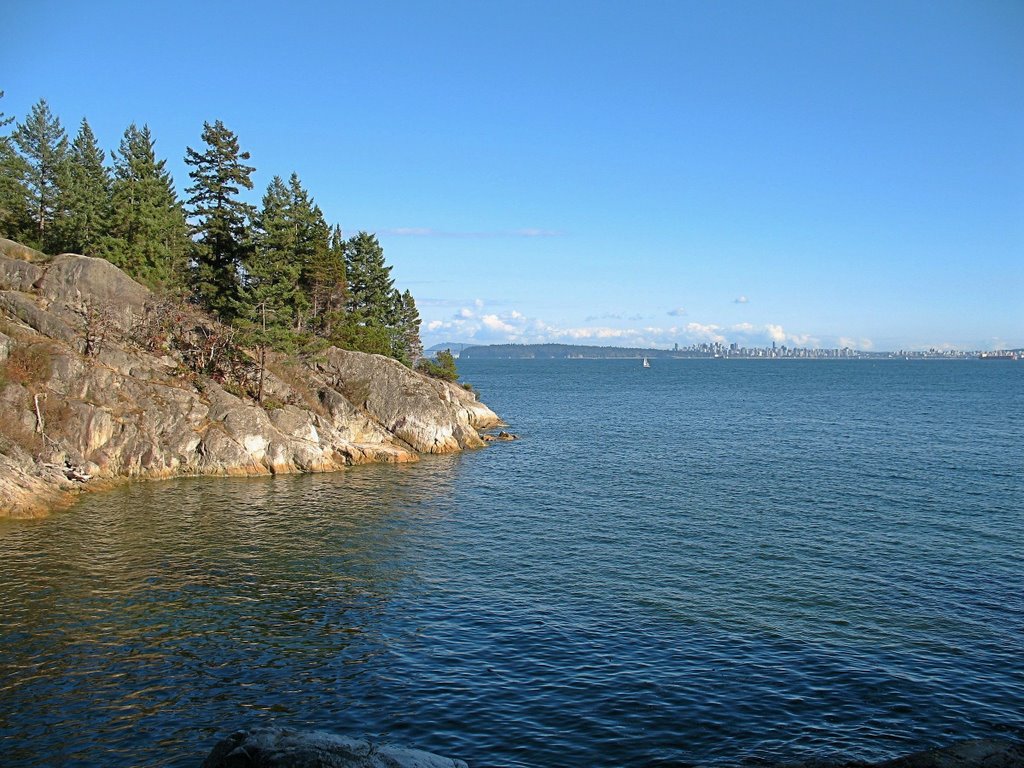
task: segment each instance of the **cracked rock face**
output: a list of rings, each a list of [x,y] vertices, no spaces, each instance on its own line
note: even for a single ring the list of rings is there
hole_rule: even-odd
[[[255,475],[286,472],[332,471],[358,463],[415,461],[420,453],[444,453],[483,446],[479,431],[502,423],[497,416],[461,386],[425,377],[386,357],[330,348],[316,364],[295,369],[291,384],[268,372],[264,390],[273,397],[273,408],[234,396],[215,380],[191,373],[177,352],[150,352],[138,340],[139,321],[154,295],[106,261],[67,254],[52,258],[0,238],[0,364],[12,372],[0,380],[0,515],[35,516],[75,486],[55,480],[54,465],[72,464],[98,479],[187,475]],[[103,318],[105,333],[100,343],[91,339],[85,308]]]

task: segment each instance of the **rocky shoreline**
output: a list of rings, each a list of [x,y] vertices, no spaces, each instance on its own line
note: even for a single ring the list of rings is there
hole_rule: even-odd
[[[415,749],[375,743],[363,738],[355,738],[319,731],[306,731],[276,727],[265,727],[235,733],[219,741],[202,763],[202,768],[469,768],[464,761]],[[776,764],[773,768],[1021,768],[1024,764],[1024,743],[1004,740],[980,739],[960,741],[944,747],[923,750],[893,759],[875,763],[853,760],[821,760]],[[768,765],[760,762],[738,761],[735,765]]]
[[[281,358],[272,360],[265,372],[263,403],[257,404],[215,371],[216,355],[224,355],[230,331],[197,311],[167,303],[105,260],[67,254],[52,257],[0,238],[0,517],[33,517],[70,503],[80,491],[106,488],[125,479],[205,475],[250,475],[335,471],[359,463],[416,461],[421,453],[446,453],[485,446],[480,431],[503,425],[500,418],[463,387],[420,374],[389,358],[329,347],[307,362]],[[256,363],[243,359],[232,364],[251,367]]]

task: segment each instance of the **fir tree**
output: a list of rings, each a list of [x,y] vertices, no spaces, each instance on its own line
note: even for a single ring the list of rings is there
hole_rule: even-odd
[[[28,118],[17,126],[13,138],[24,162],[24,190],[26,194],[25,206],[29,213],[32,224],[31,244],[45,250],[51,249],[54,238],[49,229],[58,211],[57,205],[60,194],[60,175],[68,150],[68,144],[65,132],[58,118],[52,115],[45,99],[41,99],[32,108]]]
[[[118,151],[114,156],[114,173],[109,232],[103,243],[103,255],[136,278],[154,287],[180,288],[184,282],[189,243],[183,211],[175,193],[172,178],[166,170],[164,160],[156,160],[154,142],[147,125],[140,130],[132,123],[125,132]]]
[[[278,175],[272,179],[262,200],[262,207],[255,219],[254,246],[244,265],[245,283],[235,324],[242,332],[243,341],[257,348],[259,357],[259,375],[256,398],[261,403],[268,349],[292,353],[301,347],[307,347],[310,339],[303,331],[302,317],[309,302],[301,280],[307,264],[318,248],[317,242],[322,218],[293,173],[288,187]],[[322,248],[326,251],[326,233]]]
[[[295,310],[296,329],[302,331],[312,324],[308,322],[312,307],[312,296],[317,272],[325,262],[329,249],[330,231],[319,208],[302,185],[297,174],[292,173],[289,184],[291,222],[295,233],[294,258],[300,267],[300,284],[302,291],[300,295],[296,297]]]
[[[386,326],[392,315],[394,281],[390,276],[391,268],[385,262],[383,250],[375,236],[361,231],[349,240],[346,253],[346,267],[349,291],[347,308],[359,323],[366,325]]]
[[[243,303],[248,310],[260,305],[272,312],[275,324],[288,328],[293,327],[297,303],[301,294],[299,280],[303,266],[296,258],[298,236],[292,213],[292,199],[288,189],[279,176],[274,176],[262,200],[262,207],[255,221],[254,246],[244,264],[246,277]]]
[[[346,245],[346,272],[348,284],[345,322],[331,340],[345,348],[389,356],[394,355],[395,347],[393,328],[395,309],[393,280],[390,276],[391,267],[385,264],[383,251],[376,237],[365,232],[361,232],[349,239]]]
[[[310,300],[311,322],[315,333],[327,339],[331,338],[344,320],[347,295],[346,252],[347,245],[340,226],[335,225],[329,236],[327,248],[313,260],[308,269],[306,278]]]
[[[195,253],[194,287],[198,298],[207,307],[226,319],[233,316],[239,296],[240,285],[238,268],[245,260],[251,247],[249,226],[254,213],[253,207],[237,198],[241,188],[252,189],[251,175],[255,169],[243,163],[251,157],[249,153],[240,151],[237,136],[218,120],[212,125],[206,122],[201,137],[208,147],[203,153],[187,147],[185,163],[193,168],[189,174],[194,183],[186,191],[190,196],[188,202],[188,215],[193,224],[193,233],[198,236]]]
[[[87,120],[83,118],[79,131],[73,142],[63,170],[62,192],[60,202],[63,214],[56,226],[59,249],[91,256],[100,255],[103,237],[110,228],[111,184],[110,173],[104,164],[105,154],[99,147]]]
[[[447,381],[454,382],[459,378],[454,358],[450,350],[443,350],[437,354],[435,361],[427,358],[423,358],[416,364],[416,370],[429,376]]]
[[[28,192],[24,185],[24,179],[28,170],[24,161],[15,150],[12,137],[0,132],[0,236],[12,239],[24,239],[25,232],[30,230],[30,223],[26,203]],[[4,129],[14,121],[14,117],[7,117],[0,110],[0,130]],[[0,91],[1,99],[4,91]]]
[[[406,290],[397,297],[396,306],[396,347],[394,356],[411,367],[417,363],[423,354],[423,348],[420,336],[421,319],[413,297],[410,291]]]

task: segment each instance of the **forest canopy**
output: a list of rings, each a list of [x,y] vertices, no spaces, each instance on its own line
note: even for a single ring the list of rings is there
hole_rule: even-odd
[[[158,293],[188,299],[237,330],[253,348],[291,353],[314,350],[327,345],[390,356],[412,367],[422,359],[419,314],[411,292],[398,290],[376,235],[362,231],[346,239],[339,224],[329,222],[296,172],[271,178],[258,208],[244,199],[244,191],[253,190],[251,154],[243,149],[236,134],[218,120],[205,123],[195,147],[187,147],[184,159],[190,180],[181,199],[147,125],[130,124],[116,149],[106,154],[84,117],[72,138],[42,98],[20,122],[0,111],[0,235],[50,253],[70,252],[106,259]]]

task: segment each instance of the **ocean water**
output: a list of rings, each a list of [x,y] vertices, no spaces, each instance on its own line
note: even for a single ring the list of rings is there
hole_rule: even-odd
[[[758,764],[814,758],[879,759],[968,737],[1024,738],[1024,364],[969,361],[658,361],[647,371],[636,361],[465,361],[460,369],[522,440],[408,466],[362,467],[331,475],[242,480],[192,479],[132,485],[84,498],[74,509],[37,521],[0,521],[0,761],[6,766],[197,766],[216,739],[239,727],[273,723],[375,737],[464,758],[473,766],[609,766]]]

